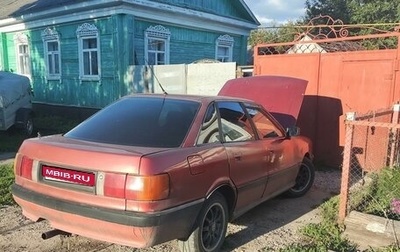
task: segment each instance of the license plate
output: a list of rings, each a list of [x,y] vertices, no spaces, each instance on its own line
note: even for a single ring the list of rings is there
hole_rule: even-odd
[[[69,183],[73,184],[77,184],[87,186],[94,186],[95,184],[95,174],[93,173],[79,171],[49,166],[43,165],[42,168],[42,177],[47,180],[57,181]]]

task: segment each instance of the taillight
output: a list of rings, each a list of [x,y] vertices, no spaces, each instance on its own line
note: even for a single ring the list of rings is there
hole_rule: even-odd
[[[125,198],[125,189],[126,175],[124,174],[106,174],[105,177],[104,185],[103,190],[104,196],[119,198]]]
[[[15,169],[16,175],[32,180],[32,175],[33,159],[29,158],[26,156],[22,156],[20,162],[15,162]]]
[[[160,174],[162,175],[148,176],[133,176],[129,175],[127,176],[125,192],[126,194],[126,199],[137,200],[142,201],[161,200],[167,198],[169,194],[170,183],[168,174]]]
[[[106,173],[104,179],[103,192],[99,194],[109,197],[120,198],[124,198],[130,200],[146,201],[161,200],[167,198],[169,194],[169,176],[166,174],[157,175],[153,176],[138,176],[122,174],[116,174]],[[101,186],[98,183],[97,186]]]

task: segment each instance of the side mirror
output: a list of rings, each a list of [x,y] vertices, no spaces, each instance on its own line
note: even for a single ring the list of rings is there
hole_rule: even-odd
[[[290,138],[291,137],[300,135],[300,128],[296,126],[293,126],[286,128],[286,137]]]

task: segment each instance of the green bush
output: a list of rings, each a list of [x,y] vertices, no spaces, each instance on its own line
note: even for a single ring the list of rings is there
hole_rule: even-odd
[[[11,186],[14,180],[13,164],[11,163],[9,164],[0,164],[0,206],[3,205],[11,205],[15,203],[12,197],[11,190]]]
[[[398,186],[400,183],[400,169],[396,168],[385,168],[378,173],[371,175],[372,181],[368,186],[358,191],[352,195],[352,209],[356,209],[358,211],[383,217],[390,218],[396,220],[400,220],[400,189]]]
[[[376,193],[374,196],[376,203],[380,207],[382,211],[386,211],[392,214],[392,210],[391,204],[393,200],[400,200],[400,188],[397,186],[400,185],[400,169],[397,168],[393,169],[387,168],[382,170],[379,175],[377,180],[377,184]],[[398,216],[397,217],[398,220]]]

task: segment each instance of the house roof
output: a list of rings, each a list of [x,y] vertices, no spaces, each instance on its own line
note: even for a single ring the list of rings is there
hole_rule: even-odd
[[[320,52],[324,53],[328,52],[338,52],[357,51],[366,50],[359,41],[331,41],[324,39],[313,39],[313,37],[307,35],[303,35],[303,37],[298,41],[305,42],[310,42],[308,43],[299,43],[294,42],[294,44],[290,49],[286,50],[286,53],[303,53]],[[270,54],[275,54],[273,53],[267,53]]]
[[[69,4],[81,2],[80,0],[2,0],[0,4],[0,19],[12,18],[19,17],[25,14],[34,12],[47,10],[53,8],[53,7],[64,6]]]
[[[73,14],[81,8],[87,9],[91,7],[92,11],[95,7],[112,7],[131,4],[143,5],[147,5],[142,2],[148,2],[149,4],[158,3],[163,4],[164,1],[154,0],[143,1],[129,0],[114,0],[110,1],[100,0],[1,0],[0,5],[0,26],[2,26],[2,20],[11,19],[16,20],[13,22],[25,22],[37,19],[40,19],[48,17],[53,14],[56,17],[63,14],[73,13]],[[260,23],[243,0],[236,0],[229,3],[236,7],[242,19],[241,21],[251,24],[253,26],[258,26]],[[186,7],[175,3],[176,7],[188,8]],[[173,2],[165,1],[169,5],[173,5]],[[213,15],[219,15],[218,13],[208,12]],[[3,26],[10,24],[3,21]],[[52,10],[44,15],[42,14],[48,10]],[[202,12],[207,12],[207,10],[196,10]],[[33,15],[37,13],[41,15]]]
[[[325,51],[330,52],[337,52],[356,51],[365,50],[365,49],[359,42],[349,41],[335,41],[337,42],[319,43],[319,44]]]

